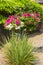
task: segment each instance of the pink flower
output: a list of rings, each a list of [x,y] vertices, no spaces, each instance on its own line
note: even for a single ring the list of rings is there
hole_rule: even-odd
[[[30,13],[25,13],[21,16],[28,17],[32,16],[31,15]]]
[[[40,18],[35,18],[37,22],[40,22]]]
[[[14,20],[14,16],[13,14],[10,18],[13,23]]]
[[[9,25],[10,23],[10,19],[7,19],[6,21],[6,25]]]
[[[6,21],[5,24],[8,25],[12,22],[14,22],[14,16],[12,15],[13,16],[9,16]]]
[[[35,16],[38,17],[41,15],[37,13],[36,12]]]
[[[21,23],[20,22],[17,18],[16,20],[16,24],[17,26]]]
[[[38,22],[40,22],[40,18],[39,17],[38,18],[39,14],[34,14],[34,13],[30,15]]]
[[[30,15],[34,18],[36,18],[40,16],[41,15],[37,13],[34,13]]]
[[[29,13],[27,13],[27,17],[30,17],[32,15]]]
[[[25,13],[21,16],[27,17],[27,14]]]

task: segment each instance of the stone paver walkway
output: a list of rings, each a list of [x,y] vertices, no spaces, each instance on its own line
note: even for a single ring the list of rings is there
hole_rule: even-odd
[[[43,47],[43,32],[42,34],[38,33],[37,33],[30,35],[29,38],[30,36],[29,41],[31,41],[34,47],[38,48],[39,47]],[[35,52],[35,53],[37,56],[39,60],[39,62],[35,65],[43,65],[43,52]]]
[[[29,40],[30,41],[31,41],[34,47],[38,47],[43,46],[43,32],[42,34],[38,33],[34,34],[32,34],[28,37],[30,37]]]
[[[7,65],[6,61],[4,57],[3,51],[0,51],[0,65]]]
[[[39,60],[37,64],[35,65],[43,65],[43,53],[36,53]]]

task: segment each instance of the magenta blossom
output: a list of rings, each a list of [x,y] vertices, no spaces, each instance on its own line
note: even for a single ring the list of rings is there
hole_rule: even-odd
[[[30,15],[34,18],[36,18],[40,16],[41,15],[37,13],[34,13]]]
[[[20,22],[17,18],[16,20],[16,24],[17,26],[21,23]]]
[[[27,13],[27,17],[30,17],[32,15],[29,13]]]
[[[32,16],[31,15],[30,13],[25,13],[21,16],[28,17]]]
[[[36,12],[35,16],[38,17],[41,15],[37,13]]]
[[[21,16],[27,17],[27,14],[25,13]]]
[[[10,19],[7,19],[5,24],[8,25],[10,24]]]
[[[35,18],[37,22],[40,22],[40,18]]]
[[[12,23],[14,20],[14,15],[12,15],[10,19],[11,19]]]
[[[13,16],[9,16],[7,19],[5,24],[8,25],[12,22],[14,22],[14,16],[12,15]]]

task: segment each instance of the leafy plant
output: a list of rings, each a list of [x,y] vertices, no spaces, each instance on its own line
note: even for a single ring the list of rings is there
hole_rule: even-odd
[[[30,42],[28,42],[27,37],[25,35],[21,37],[19,36],[12,35],[12,38],[11,36],[9,43],[8,41],[4,48],[5,50],[6,57],[8,60],[9,63],[10,61],[9,65],[29,65],[34,64],[35,59],[34,55],[32,51],[33,51],[33,48]]]
[[[7,13],[11,13],[15,12],[17,14],[18,13],[27,12],[25,11],[33,12],[34,11],[38,13],[38,12],[41,13],[42,13],[42,9],[41,5],[40,5],[37,3],[33,1],[29,0],[24,0],[26,1],[22,0],[12,0],[14,1],[10,0],[5,1],[7,0],[0,0],[0,11],[6,11]]]
[[[4,24],[6,19],[6,17],[1,15],[0,16],[0,24]]]
[[[7,0],[0,0],[0,11],[7,11],[5,12],[12,13],[13,11],[16,12],[18,11],[16,10],[20,11],[20,9],[24,7],[27,0],[23,1],[25,0],[20,0],[16,1],[18,0],[12,0],[14,1],[10,0],[5,1]],[[28,2],[29,2],[29,1],[28,0]]]
[[[0,0],[0,12],[2,12],[2,13],[0,13],[1,14],[5,17],[6,17],[7,15],[9,15],[9,14],[19,14],[19,15],[22,15],[22,13],[24,13],[24,12],[30,12],[30,13],[36,12],[36,13],[39,13],[41,15],[41,20],[43,20],[43,14],[42,15],[43,11],[41,5],[33,1],[30,0],[13,0],[13,1],[12,0]],[[4,15],[5,15],[5,16]],[[2,21],[1,21],[2,22]],[[1,23],[2,24],[2,23]]]
[[[41,18],[40,14],[34,12],[32,13],[26,12],[28,13],[24,13],[20,16],[16,15],[15,16],[13,15],[9,16],[6,21],[4,25],[6,29],[12,30],[14,28],[16,30],[20,30],[22,28],[27,29],[25,30],[31,31],[36,30],[41,28],[41,26],[42,22],[40,16]]]

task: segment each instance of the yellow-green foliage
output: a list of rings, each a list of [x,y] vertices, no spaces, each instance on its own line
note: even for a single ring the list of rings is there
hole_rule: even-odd
[[[33,1],[33,2],[30,0],[0,0],[0,11],[5,11],[10,13],[15,12],[21,12],[19,11],[23,10],[22,13],[24,11],[25,13],[25,9],[28,11],[32,12],[33,11],[40,12],[40,8],[42,10],[41,6],[37,3]]]
[[[25,1],[24,0],[0,0],[0,11],[4,11],[5,10],[6,12],[12,13],[13,11],[15,11],[15,10],[17,7],[24,7],[26,3],[27,4],[29,2],[28,0],[25,0]],[[26,2],[27,2],[27,3]]]
[[[42,17],[42,12],[43,12],[42,9],[41,5],[39,5],[39,4],[33,1],[30,0],[0,0],[0,12],[2,12],[2,15],[5,14],[6,16],[10,14],[20,14],[21,15],[23,12],[31,12],[32,13],[32,12],[37,12],[37,13],[40,13],[41,16],[41,19],[43,19]],[[1,21],[1,24],[4,23],[5,21],[3,22]],[[3,13],[3,12],[5,12]],[[0,14],[1,14],[1,13]],[[7,14],[6,14],[7,13]]]

